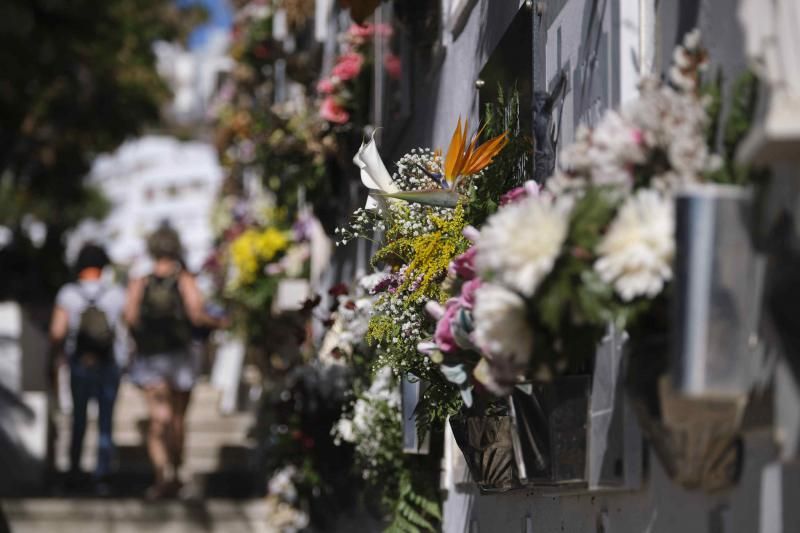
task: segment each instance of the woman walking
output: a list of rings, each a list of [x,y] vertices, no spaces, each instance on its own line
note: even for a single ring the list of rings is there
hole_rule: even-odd
[[[180,468],[182,464],[185,433],[185,417],[192,389],[196,381],[197,369],[190,347],[192,327],[222,327],[223,322],[208,315],[204,310],[203,298],[192,275],[182,267],[182,247],[177,232],[168,225],[163,225],[148,238],[147,247],[153,262],[152,271],[147,275],[131,280],[128,287],[125,316],[136,343],[136,353],[130,372],[132,381],[143,389],[147,402],[149,414],[147,449],[155,474],[155,481],[146,494],[149,499],[156,499],[174,495],[180,488]]]
[[[120,364],[126,356],[124,328],[122,324],[122,316],[125,294],[122,287],[103,277],[103,271],[111,263],[104,249],[94,244],[87,244],[80,250],[75,267],[77,280],[62,287],[57,296],[50,326],[50,338],[56,358],[55,364],[68,364],[70,372],[70,386],[73,406],[70,448],[70,470],[69,481],[72,486],[81,479],[81,463],[83,444],[87,426],[87,409],[90,399],[96,399],[98,406],[98,454],[94,476],[97,490],[101,493],[107,492],[113,451],[112,428],[113,410],[119,384]]]

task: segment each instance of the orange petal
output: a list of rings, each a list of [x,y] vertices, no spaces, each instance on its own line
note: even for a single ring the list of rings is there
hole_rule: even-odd
[[[450,177],[453,175],[453,171],[456,165],[460,151],[459,148],[462,142],[460,138],[461,134],[461,118],[459,115],[458,123],[455,131],[452,136],[450,145],[447,154],[444,166],[445,174],[446,177]]]
[[[507,132],[488,141],[479,147],[474,152],[467,163],[464,167],[463,171],[466,175],[473,174],[478,172],[490,164],[493,159],[497,156],[508,143]]]

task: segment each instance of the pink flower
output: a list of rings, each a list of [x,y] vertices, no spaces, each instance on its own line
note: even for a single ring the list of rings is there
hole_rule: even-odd
[[[474,261],[476,253],[476,247],[471,246],[467,251],[453,259],[450,265],[449,269],[451,273],[465,280],[472,280],[475,276],[475,272]]]
[[[361,54],[350,52],[339,57],[337,64],[332,69],[331,74],[343,81],[350,80],[358,76],[365,60]]]
[[[459,297],[459,302],[462,308],[471,310],[473,308],[475,301],[475,294],[477,290],[482,284],[482,280],[479,278],[474,278],[463,285],[461,289],[461,294]]]
[[[478,229],[471,225],[466,225],[462,231],[462,235],[472,243],[474,243],[478,240],[480,233]]]
[[[459,304],[458,299],[452,298],[446,302],[444,314],[437,323],[434,335],[434,341],[442,353],[450,353],[458,349],[452,330],[452,323],[456,318],[461,306]]]
[[[393,34],[393,29],[390,24],[382,23],[376,25],[374,31],[378,35],[386,38],[390,38]]]
[[[640,146],[644,144],[645,139],[644,132],[637,128],[633,128],[631,134],[632,134],[632,138],[635,144]]]
[[[322,78],[318,83],[316,87],[318,93],[328,95],[333,93],[335,89],[335,84],[328,78]]]
[[[375,32],[375,28],[372,24],[368,23],[364,25],[352,24],[348,30],[348,34],[353,37],[360,38],[368,38],[372,36]]]
[[[391,53],[387,53],[384,57],[384,67],[389,77],[393,79],[399,79],[402,73],[402,66],[400,58],[395,54]]]
[[[529,180],[522,185],[507,192],[500,197],[500,205],[515,203],[525,198],[529,197],[538,196],[540,187],[535,181]]]
[[[343,124],[348,122],[350,118],[349,113],[337,103],[335,98],[332,96],[327,96],[323,101],[320,108],[320,116],[327,121],[337,124]]]

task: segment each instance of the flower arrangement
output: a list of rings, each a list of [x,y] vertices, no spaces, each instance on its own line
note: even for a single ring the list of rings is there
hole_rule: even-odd
[[[376,486],[390,487],[402,466],[402,442],[399,387],[390,368],[384,367],[376,372],[369,388],[359,394],[352,407],[352,412],[344,414],[334,427],[332,433],[337,442],[346,442],[354,445],[356,457],[356,467],[366,481]]]
[[[294,466],[290,465],[277,471],[270,479],[268,485],[268,494],[266,498],[266,516],[268,520],[265,525],[268,531],[278,533],[297,533],[306,529],[310,522],[308,514],[297,508],[298,500],[298,493],[295,483],[295,477],[299,474]]]
[[[486,125],[471,135],[468,123],[459,120],[446,153],[428,148],[413,149],[397,161],[395,173],[390,174],[379,155],[374,137],[363,143],[353,159],[370,194],[365,207],[356,210],[347,226],[336,229],[339,246],[358,238],[371,239],[376,231],[382,235],[382,245],[372,256],[373,265],[386,269],[380,280],[372,286],[371,293],[376,297],[366,337],[376,351],[375,368],[390,367],[397,376],[413,375],[426,381],[428,385],[416,414],[417,422],[423,431],[459,409],[458,387],[453,387],[450,370],[439,358],[420,353],[419,348],[425,348],[437,328],[435,319],[426,311],[446,302],[458,282],[452,272],[451,263],[466,254],[475,255],[465,231],[473,224],[479,224],[496,208],[504,192],[523,181],[528,167],[524,162],[531,154],[529,141],[518,133],[516,114],[519,104],[515,95],[487,108]],[[448,306],[448,318],[452,318],[452,306]],[[479,142],[485,134],[487,141]]]
[[[373,351],[366,341],[366,336],[374,307],[375,297],[369,293],[370,288],[384,275],[379,273],[361,278],[354,294],[350,294],[344,284],[336,285],[329,290],[329,294],[335,299],[331,309],[331,315],[325,322],[326,330],[319,347],[318,356],[320,360],[329,364],[347,365],[352,369],[355,380],[371,373],[370,365]],[[359,389],[357,383],[354,388]]]
[[[427,303],[445,301],[444,284],[450,262],[467,249],[469,243],[462,233],[467,224],[466,207],[474,183],[508,143],[507,133],[503,132],[483,144],[478,144],[478,133],[468,139],[468,124],[459,121],[446,156],[429,149],[414,149],[399,160],[395,174],[389,175],[377,151],[374,138],[361,146],[354,160],[361,170],[362,182],[370,189],[370,197],[365,208],[356,211],[349,226],[337,230],[341,245],[356,237],[369,238],[376,229],[384,232],[384,245],[373,255],[373,264],[386,266],[389,270],[371,291],[377,296],[366,339],[376,347],[378,366],[389,366],[400,376],[409,373],[431,382],[428,395],[444,398],[450,395],[433,360],[418,353],[417,347],[428,335],[432,324],[425,311]],[[433,401],[429,405],[448,409],[441,402]],[[431,420],[444,415],[431,415]]]
[[[593,128],[580,127],[575,143],[562,149],[560,168],[541,189],[534,183],[510,191],[502,197],[500,207],[479,230],[468,228],[466,232],[475,243],[452,263],[452,296],[443,307],[430,303],[429,313],[438,320],[434,336],[419,347],[441,365],[443,373],[460,388],[466,404],[471,405],[474,385],[501,395],[508,394],[522,378],[550,379],[555,373],[588,371],[596,345],[610,322],[629,330],[652,309],[663,307],[663,296],[672,278],[672,260],[675,252],[673,194],[680,189],[704,181],[732,181],[722,167],[730,168],[725,157],[714,154],[714,137],[708,129],[715,124],[713,100],[701,91],[700,77],[707,60],[697,32],[691,32],[675,52],[669,84],[650,79],[642,81],[639,98],[616,110],[609,110]]]
[[[368,103],[371,84],[371,70],[374,60],[373,41],[377,38],[389,41],[393,34],[392,27],[385,24],[368,24],[362,25],[352,24],[342,37],[344,51],[337,57],[329,75],[320,79],[317,85],[317,92],[320,98],[319,115],[331,124],[337,126],[344,126],[351,123],[361,125],[367,124]],[[385,68],[390,77],[396,78],[400,77],[401,65],[399,57],[388,51],[382,59]]]

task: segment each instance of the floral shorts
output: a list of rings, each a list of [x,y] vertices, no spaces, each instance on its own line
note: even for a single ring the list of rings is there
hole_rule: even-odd
[[[197,380],[198,371],[194,359],[189,352],[176,352],[147,355],[137,355],[132,364],[129,372],[132,382],[142,388],[164,383],[177,390],[188,391],[192,389]]]

